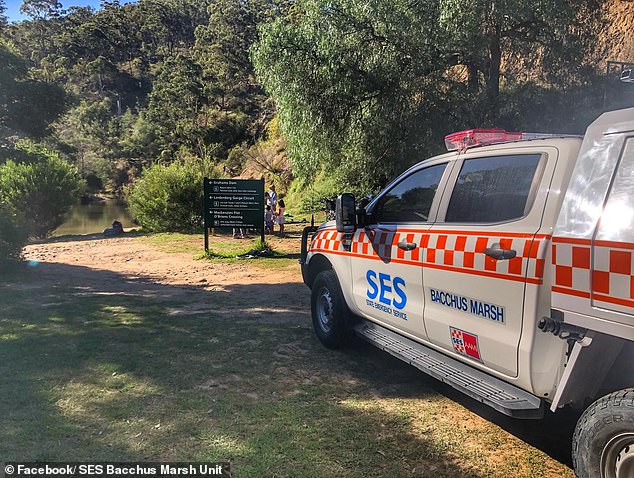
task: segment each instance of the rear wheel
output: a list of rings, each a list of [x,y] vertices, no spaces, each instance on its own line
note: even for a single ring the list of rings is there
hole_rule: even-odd
[[[320,341],[327,347],[333,349],[337,349],[345,345],[349,338],[349,332],[347,328],[347,322],[349,315],[349,311],[345,302],[336,274],[331,270],[327,270],[319,273],[315,279],[312,287],[311,300],[312,321],[315,332]]]
[[[634,478],[634,389],[625,389],[605,396],[596,401],[585,411],[577,424],[573,440],[573,459],[575,471],[578,478]]]

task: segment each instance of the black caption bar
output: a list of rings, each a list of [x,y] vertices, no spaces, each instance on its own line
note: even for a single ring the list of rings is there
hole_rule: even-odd
[[[30,463],[26,462],[6,462],[0,469],[0,475],[9,478],[48,478],[71,477],[96,478],[144,478],[163,477],[167,478],[192,477],[198,478],[233,477],[230,463],[226,462],[203,463],[195,462],[176,462],[154,463],[120,462],[63,462],[59,463],[47,462]]]

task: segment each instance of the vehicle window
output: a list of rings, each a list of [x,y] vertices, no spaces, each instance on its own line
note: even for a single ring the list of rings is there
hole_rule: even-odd
[[[634,203],[631,198],[634,190],[634,137],[625,141],[625,147],[618,166],[599,225],[596,239],[624,242],[634,242]]]
[[[397,184],[379,199],[376,210],[376,218],[379,223],[422,222],[428,221],[429,214],[434,197],[447,163],[445,163],[420,170],[408,176]]]
[[[530,154],[477,158],[465,160],[452,194],[446,216],[445,222],[493,223],[511,220],[524,216],[533,181],[541,158],[541,154]]]

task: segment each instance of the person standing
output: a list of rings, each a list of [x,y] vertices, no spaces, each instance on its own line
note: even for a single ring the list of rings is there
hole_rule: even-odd
[[[279,226],[280,230],[280,237],[284,236],[285,214],[285,203],[283,199],[279,199],[279,208],[277,216],[277,222]]]
[[[277,207],[278,199],[274,183],[273,185],[271,183],[269,193],[268,191],[269,196],[269,200],[271,208],[271,209],[274,213],[277,209]]]

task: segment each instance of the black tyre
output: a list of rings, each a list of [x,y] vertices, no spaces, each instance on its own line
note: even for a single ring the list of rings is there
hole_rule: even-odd
[[[349,315],[349,311],[344,299],[336,274],[331,270],[327,270],[319,273],[315,279],[312,287],[311,302],[312,321],[315,332],[320,341],[327,347],[332,349],[336,349],[344,346],[349,339],[350,335],[347,326]]]
[[[573,439],[573,458],[574,468],[578,478],[634,478],[634,389],[625,389],[602,397],[585,410],[577,424]]]

